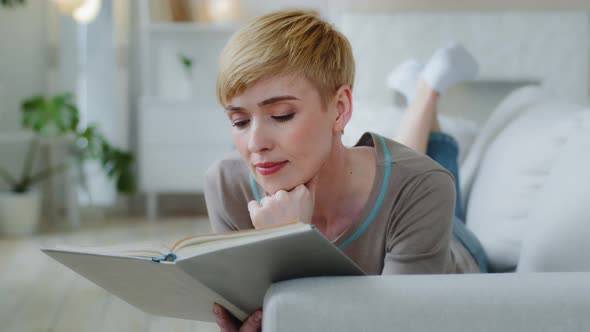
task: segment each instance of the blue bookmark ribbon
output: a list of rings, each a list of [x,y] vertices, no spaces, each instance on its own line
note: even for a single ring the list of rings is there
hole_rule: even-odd
[[[170,261],[175,261],[177,257],[174,253],[169,253],[164,255],[160,258],[154,257],[152,259],[153,262]],[[172,259],[169,259],[170,258]]]

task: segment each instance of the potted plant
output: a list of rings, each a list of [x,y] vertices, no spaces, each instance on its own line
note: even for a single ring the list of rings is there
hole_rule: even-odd
[[[195,88],[195,82],[194,69],[195,60],[187,55],[182,54],[178,54],[178,60],[181,66],[182,76],[178,78],[174,91],[176,97],[177,95],[179,99],[190,99],[194,92]]]
[[[107,175],[115,180],[118,192],[129,193],[135,190],[134,177],[132,171],[133,157],[131,153],[112,146],[93,124],[85,128],[79,128],[79,113],[72,94],[66,93],[50,97],[36,96],[22,102],[21,106],[23,127],[32,130],[34,136],[30,143],[20,177],[15,177],[0,165],[0,177],[11,187],[9,192],[0,193],[0,232],[7,235],[20,235],[32,233],[36,228],[39,220],[40,202],[40,195],[35,185],[47,178],[74,166],[80,170],[82,184],[85,184],[82,168],[82,163],[86,160],[100,160],[102,166]],[[40,144],[57,138],[65,139],[68,143],[68,150],[67,157],[59,164],[50,166],[37,172],[32,171]]]
[[[19,5],[23,5],[25,2],[25,0],[0,0],[0,5],[8,7]]]

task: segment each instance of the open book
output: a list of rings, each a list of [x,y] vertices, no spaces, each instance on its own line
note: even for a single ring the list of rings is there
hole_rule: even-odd
[[[273,282],[310,276],[365,275],[362,270],[312,225],[294,222],[282,225],[250,230],[192,236],[178,241],[169,248],[164,245],[149,246],[143,243],[104,247],[68,247],[40,248],[47,254],[89,280],[132,305],[150,314],[211,322],[216,321],[212,312],[214,302],[222,305],[241,321],[263,306],[265,292]]]

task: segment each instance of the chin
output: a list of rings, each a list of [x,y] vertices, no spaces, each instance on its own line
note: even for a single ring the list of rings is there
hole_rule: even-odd
[[[290,170],[284,169],[277,173],[271,176],[263,176],[259,174],[255,177],[257,181],[269,195],[274,195],[277,191],[281,190],[290,191],[299,185],[306,183],[313,175],[308,176],[302,175],[302,172],[291,169]],[[255,168],[252,172],[256,172]]]
[[[262,186],[269,195],[274,195],[277,191],[282,190],[289,191],[293,189],[293,188],[297,186],[288,185],[284,185],[272,183],[265,186]]]
[[[259,182],[267,193],[270,195],[274,195],[277,191],[281,190],[290,191],[300,184],[304,183],[303,182],[291,181],[280,181],[280,179],[277,180],[279,181],[273,181],[269,179],[269,180],[263,182]]]

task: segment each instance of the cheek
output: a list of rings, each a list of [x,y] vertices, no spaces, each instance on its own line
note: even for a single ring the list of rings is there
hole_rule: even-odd
[[[247,136],[242,133],[235,131],[232,130],[231,137],[232,135],[232,142],[234,146],[241,156],[246,160],[248,160],[248,153],[249,155]]]
[[[331,132],[321,120],[315,119],[312,121],[307,121],[302,125],[295,128],[289,133],[289,144],[293,146],[298,156],[307,163],[312,163],[315,165],[308,165],[311,167],[317,168],[319,163],[323,163],[329,156],[332,142]]]

